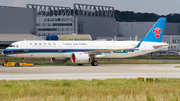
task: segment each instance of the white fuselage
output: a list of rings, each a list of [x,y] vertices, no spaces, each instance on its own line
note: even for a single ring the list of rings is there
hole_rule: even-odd
[[[20,41],[12,44],[11,47],[6,48],[4,51],[5,54],[12,57],[18,57],[45,58],[71,58],[72,54],[76,52],[85,52],[97,50],[102,50],[121,49],[129,49],[131,50],[123,51],[117,51],[105,53],[102,53],[95,56],[97,58],[121,58],[132,57],[141,55],[157,51],[162,49],[165,47],[161,47],[157,49],[154,49],[153,45],[164,45],[167,43],[151,42],[142,42],[139,48],[134,49],[134,47],[138,45],[139,41]]]

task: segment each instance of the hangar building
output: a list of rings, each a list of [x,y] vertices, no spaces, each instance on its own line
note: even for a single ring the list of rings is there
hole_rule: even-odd
[[[42,39],[34,35],[36,31],[36,22],[35,24],[36,17],[35,13],[36,14],[34,9],[30,9],[18,7],[0,6],[0,40],[0,54],[2,54],[3,49],[7,47],[12,43],[16,41],[25,40],[23,39],[36,40],[42,40]]]
[[[105,36],[113,36],[116,34],[115,25],[114,11],[114,7],[106,6],[93,5],[81,4],[74,4],[73,9],[69,8],[71,7],[53,6],[43,5],[27,4],[27,8],[32,8],[36,9],[36,13],[37,17],[36,22],[36,35],[42,37],[40,38],[46,39],[46,36],[51,35],[63,35],[75,33],[78,34],[90,34],[94,40],[96,37]]]

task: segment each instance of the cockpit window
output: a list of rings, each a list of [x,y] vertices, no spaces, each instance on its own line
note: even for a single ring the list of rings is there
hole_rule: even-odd
[[[18,45],[11,45],[8,47],[18,47]]]
[[[15,47],[15,45],[11,45],[8,47]]]

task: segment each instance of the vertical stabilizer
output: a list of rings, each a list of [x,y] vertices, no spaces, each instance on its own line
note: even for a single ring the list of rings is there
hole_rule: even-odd
[[[145,37],[144,39],[143,37],[143,41],[152,42],[161,42],[162,40],[164,30],[166,22],[167,17],[166,19],[166,17],[162,17],[158,19],[158,20],[148,33]]]

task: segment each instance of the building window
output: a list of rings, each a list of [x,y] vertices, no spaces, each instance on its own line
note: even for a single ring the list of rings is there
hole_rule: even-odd
[[[68,21],[72,21],[72,18],[68,18]]]
[[[57,17],[55,20],[56,21],[58,21]]]
[[[63,28],[63,31],[67,31],[68,29],[67,28]]]
[[[180,43],[180,40],[176,39],[172,41],[174,42],[172,43]]]
[[[68,31],[72,31],[72,28],[68,28]]]
[[[67,19],[66,18],[62,18],[62,21],[66,21]]]
[[[38,31],[57,31],[59,29],[53,28],[42,28],[38,29]]]
[[[55,23],[53,24],[51,25],[53,26],[72,26],[72,23]]]

